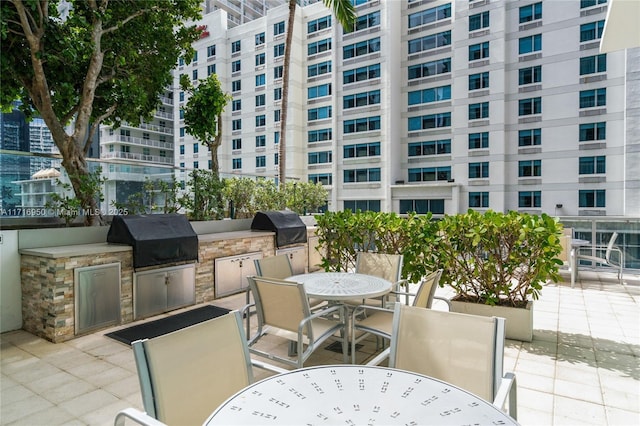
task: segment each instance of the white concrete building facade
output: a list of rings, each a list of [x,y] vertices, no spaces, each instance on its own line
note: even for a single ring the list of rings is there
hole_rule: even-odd
[[[586,215],[633,216],[640,215],[640,138],[637,129],[639,81],[639,48],[600,54],[599,43],[607,11],[606,0],[544,1],[482,0],[465,1],[425,0],[403,1],[355,0],[358,23],[355,31],[346,35],[322,2],[298,8],[292,49],[287,142],[287,177],[324,183],[330,191],[328,206],[330,210],[353,209],[444,214],[476,209],[512,210],[568,216]],[[187,73],[195,79],[215,72],[233,98],[225,113],[220,161],[221,172],[277,178],[281,76],[288,9],[286,5],[267,10],[266,16],[229,29],[222,9],[203,16],[208,35],[196,43],[198,61],[179,67],[178,73]],[[209,153],[185,133],[180,118],[175,119],[176,165],[186,169],[205,168]],[[178,115],[186,95],[176,93]]]

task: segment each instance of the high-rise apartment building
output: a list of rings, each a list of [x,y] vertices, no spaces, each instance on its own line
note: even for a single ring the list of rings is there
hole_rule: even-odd
[[[640,166],[637,94],[639,90],[640,48],[600,54],[599,43],[607,11],[606,0],[545,1],[479,0],[466,1],[424,0],[403,1],[353,0],[359,17],[354,32],[345,34],[322,2],[298,8],[292,49],[287,142],[287,176],[325,184],[330,193],[329,208],[444,214],[476,209],[511,210],[562,215],[637,215],[640,211]],[[198,60],[180,67],[175,77],[185,72],[195,80],[215,72],[233,98],[225,112],[220,160],[221,172],[277,177],[281,81],[288,9],[285,5],[268,10],[265,16],[228,29],[226,12],[219,10],[205,16],[200,24],[207,26],[207,35],[197,42]],[[184,132],[183,123],[176,118],[176,164],[188,168],[206,168],[207,151]],[[177,92],[178,113],[186,95]]]

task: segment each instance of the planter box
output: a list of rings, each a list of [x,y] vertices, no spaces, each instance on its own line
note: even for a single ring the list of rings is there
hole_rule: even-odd
[[[521,341],[531,342],[533,337],[533,302],[529,301],[526,308],[518,308],[503,306],[494,306],[482,304],[451,300],[451,310],[454,312],[477,315],[502,317],[506,319],[506,338]]]

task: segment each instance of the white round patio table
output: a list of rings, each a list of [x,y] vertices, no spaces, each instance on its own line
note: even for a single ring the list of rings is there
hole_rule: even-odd
[[[516,421],[486,401],[468,392],[440,380],[411,372],[384,367],[355,365],[331,365],[304,368],[266,378],[249,386],[235,394],[214,411],[204,425],[373,425],[470,425],[517,425]]]
[[[372,298],[385,295],[391,291],[392,287],[392,283],[384,279],[374,276],[356,273],[338,272],[313,272],[315,273],[302,274],[291,276],[286,280],[303,283],[308,296],[325,300],[335,301]]]

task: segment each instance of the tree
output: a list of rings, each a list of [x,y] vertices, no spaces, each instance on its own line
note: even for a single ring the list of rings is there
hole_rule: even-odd
[[[219,166],[217,152],[222,140],[222,114],[226,105],[231,97],[223,92],[216,74],[211,74],[207,79],[201,80],[197,86],[193,87],[187,75],[182,75],[180,83],[182,89],[190,94],[184,110],[184,119],[186,132],[192,135],[210,150],[211,156],[211,169],[215,176],[219,176]]]
[[[188,53],[185,58],[191,58],[192,44],[200,36],[195,26],[184,23],[200,19],[200,0],[174,0],[152,1],[124,0],[9,0],[0,2],[0,34],[2,38],[0,69],[2,80],[0,87],[0,104],[5,110],[16,100],[22,101],[21,110],[30,118],[36,111],[43,118],[63,158],[62,165],[66,170],[81,208],[90,211],[98,211],[95,198],[82,191],[82,178],[90,173],[86,159],[92,137],[102,123],[119,127],[123,121],[137,126],[142,120],[149,120],[158,103],[159,96],[172,82],[171,72],[181,54]],[[86,226],[93,224],[95,216],[89,215],[84,217]]]
[[[289,0],[289,10],[286,37],[283,70],[283,82],[281,104],[279,152],[278,154],[279,174],[279,179],[280,185],[284,187],[286,180],[286,137],[287,121],[288,99],[289,79],[291,52],[297,0]],[[345,30],[345,32],[351,31],[356,21],[357,16],[351,0],[323,0],[324,5],[329,8]]]

